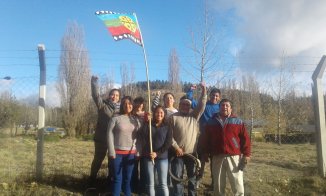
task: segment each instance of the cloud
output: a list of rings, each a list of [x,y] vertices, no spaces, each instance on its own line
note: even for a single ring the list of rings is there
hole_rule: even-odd
[[[219,16],[224,16],[233,30],[234,34],[234,40],[241,40],[236,44],[230,45],[229,51],[237,57],[239,68],[238,73],[243,74],[252,73],[256,75],[258,81],[262,82],[267,81],[273,82],[277,77],[280,65],[287,66],[288,70],[291,67],[294,74],[291,81],[296,84],[296,91],[307,95],[311,94],[311,85],[312,81],[311,77],[322,56],[326,54],[326,27],[325,23],[326,19],[326,14],[325,9],[326,5],[326,1],[288,0],[275,0],[271,1],[253,0],[246,1],[232,0],[211,0],[212,6],[219,14]],[[326,86],[326,80],[324,79],[324,86]]]
[[[326,35],[325,37],[326,28],[325,24],[326,18],[326,14],[325,9],[326,5],[326,1],[287,0],[278,0],[268,1],[254,0],[246,1],[230,0],[228,1],[218,0],[214,1],[215,9],[220,12],[224,12],[232,10],[236,21],[235,25],[236,33],[243,42],[239,51],[239,57],[240,64],[250,70],[260,71],[265,71],[279,66],[282,61],[282,57],[286,56],[286,62],[295,64],[297,69],[304,70],[302,69],[313,71],[320,59],[326,52]]]
[[[60,107],[61,105],[60,97],[59,92],[58,92],[56,87],[56,83],[55,82],[53,83],[47,84],[46,89],[46,106],[53,107]]]

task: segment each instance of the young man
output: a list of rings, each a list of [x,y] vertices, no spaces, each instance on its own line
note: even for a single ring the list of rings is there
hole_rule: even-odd
[[[171,162],[171,168],[174,175],[178,178],[182,178],[184,171],[184,166],[186,166],[187,174],[189,179],[188,184],[188,195],[192,196],[196,195],[196,185],[195,166],[195,162],[188,157],[183,155],[187,153],[196,154],[197,148],[197,140],[199,132],[198,129],[198,123],[199,119],[203,112],[205,108],[207,98],[206,91],[206,87],[204,83],[201,84],[202,92],[201,97],[197,107],[191,110],[191,101],[185,97],[181,97],[179,104],[179,111],[173,114],[169,119],[169,126],[173,134],[172,144],[172,148],[174,149],[175,158]],[[183,196],[184,192],[182,183],[172,179],[173,187],[173,195]]]
[[[234,195],[244,195],[243,176],[243,172],[244,166],[250,161],[251,149],[250,138],[243,122],[241,119],[232,114],[232,104],[230,100],[226,99],[222,99],[220,103],[220,109],[219,113],[209,120],[206,126],[201,143],[203,147],[204,159],[208,162],[208,157],[212,157],[212,170],[214,185],[214,195],[225,195],[226,179],[227,175]]]
[[[199,140],[201,140],[204,130],[205,127],[207,123],[215,114],[219,112],[219,107],[220,109],[219,103],[221,99],[221,91],[216,88],[212,88],[209,94],[209,99],[206,104],[205,109],[199,121],[200,127],[200,131]],[[201,166],[202,166],[198,176],[197,177],[197,188],[199,187],[200,181],[203,176],[205,167],[205,161],[203,160],[201,147],[199,144],[198,149],[198,155],[201,162]],[[197,103],[193,98],[193,90],[196,89],[194,84],[187,93],[187,97],[191,100],[192,100],[192,107],[194,107]],[[212,169],[212,165],[210,163],[210,170]],[[212,187],[213,185],[213,178],[212,180]]]

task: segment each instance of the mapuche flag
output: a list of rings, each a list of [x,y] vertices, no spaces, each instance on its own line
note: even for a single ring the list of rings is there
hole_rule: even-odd
[[[112,35],[115,41],[118,41],[124,39],[130,39],[137,44],[141,46],[142,46],[141,34],[140,31],[139,26],[137,22],[136,16],[132,14],[122,14],[109,11],[97,11],[96,14],[104,23],[106,26],[108,30]]]

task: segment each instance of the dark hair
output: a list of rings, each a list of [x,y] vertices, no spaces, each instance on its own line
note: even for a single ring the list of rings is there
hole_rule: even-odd
[[[117,91],[119,93],[119,97],[121,94],[119,89],[114,88],[109,91],[109,96],[113,94],[114,91]]]
[[[180,102],[185,99],[191,100],[186,96],[188,95],[185,95],[181,97],[179,101]]]
[[[153,113],[153,121],[155,122],[156,121],[155,118],[155,114],[158,109],[162,109],[164,112],[164,117],[166,114],[165,108],[161,105],[158,105],[154,108]]]
[[[217,93],[220,95],[221,95],[221,93],[220,89],[214,88],[211,90],[209,95],[211,95]]]
[[[225,98],[221,100],[219,104],[221,108],[222,103],[226,103],[226,102],[230,103],[231,109],[233,104],[231,100]]]
[[[144,104],[145,100],[143,97],[136,97],[134,100],[134,102],[135,106],[137,104]]]
[[[133,98],[132,100],[131,96],[125,96],[121,99],[120,110],[120,114],[125,114],[124,107],[124,105],[127,100],[133,105]]]
[[[168,92],[163,95],[163,100],[165,100],[165,98],[169,95],[171,95],[175,100],[175,96],[170,92]]]

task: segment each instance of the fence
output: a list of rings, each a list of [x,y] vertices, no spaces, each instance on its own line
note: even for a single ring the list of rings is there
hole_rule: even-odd
[[[37,142],[39,91],[39,76],[32,77],[11,77],[9,73],[2,73],[4,75],[0,82],[0,157],[3,157],[0,163],[0,183],[2,183],[0,190],[5,191],[5,185],[15,186],[12,184],[27,183],[31,191],[33,188],[33,184],[36,179]],[[65,138],[66,133],[61,122],[62,114],[60,114],[60,107],[58,97],[54,84],[58,79],[52,76],[47,76],[48,85],[47,89],[45,117],[43,161],[43,183],[55,185],[73,192],[80,192],[83,188],[85,181],[89,174],[90,166],[94,150],[91,137],[85,137],[77,139],[69,139]],[[290,149],[295,156],[300,157],[300,162],[312,164],[312,167],[317,168],[316,163],[311,155],[316,154],[314,129],[302,127],[296,129],[297,132],[286,131],[281,133],[274,131],[269,131],[270,127],[257,127],[252,130],[253,152],[253,164],[259,164],[255,160],[255,149],[282,148],[282,150],[277,151],[279,156],[284,157],[277,162],[271,162],[275,165],[281,165],[286,162],[285,157],[287,157]],[[99,176],[104,178],[107,174],[107,161],[105,161],[100,171]],[[303,154],[299,151],[294,151],[296,146],[299,148],[304,148],[307,152]],[[38,65],[32,68],[39,71]],[[278,168],[280,173],[285,169]],[[17,187],[12,189],[19,191]],[[308,175],[316,174],[313,172]],[[248,130],[250,126],[248,122]],[[303,107],[299,105],[296,107]],[[276,131],[276,124],[274,128]]]

